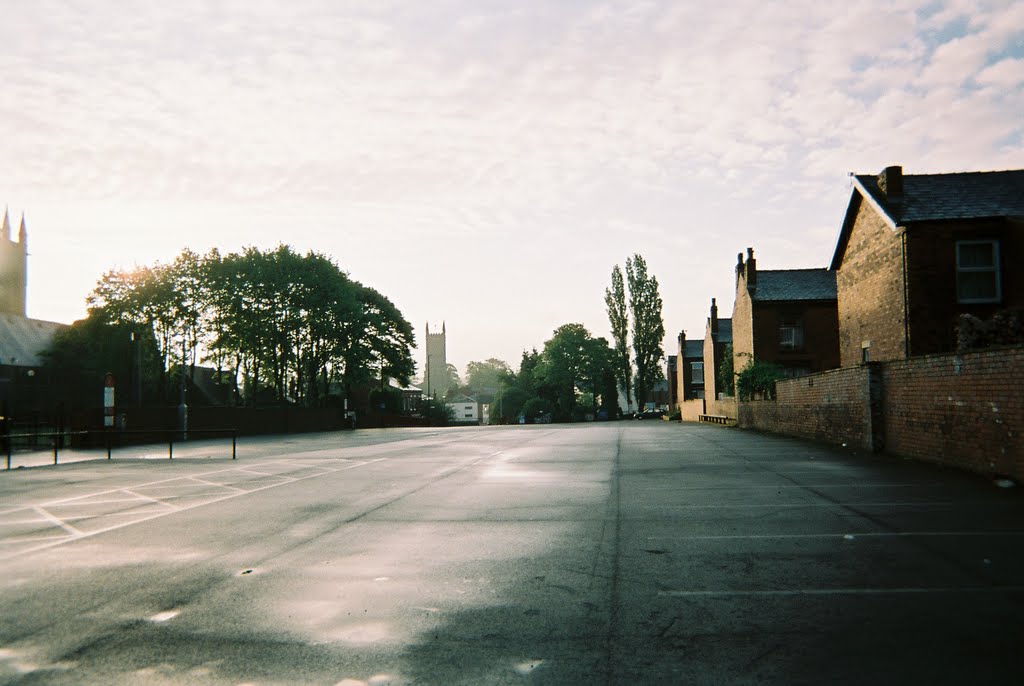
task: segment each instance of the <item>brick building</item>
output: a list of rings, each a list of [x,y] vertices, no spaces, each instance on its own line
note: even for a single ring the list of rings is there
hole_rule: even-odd
[[[1024,257],[1024,170],[943,174],[904,175],[900,166],[892,166],[877,175],[854,175],[852,192],[830,268],[836,272],[841,362],[844,367],[870,360],[893,360],[955,350],[956,322],[963,312],[986,318],[1003,309],[1024,307],[1024,271],[1014,268]]]
[[[712,298],[709,315],[707,319],[703,349],[704,398],[713,400],[718,398],[720,394],[724,392],[724,386],[720,377],[721,362],[733,340],[732,319],[719,319],[716,298]]]
[[[682,401],[704,398],[704,340],[687,340],[685,331],[681,331],[677,339],[678,343],[675,370],[675,384],[677,389],[677,397],[673,407]]]
[[[788,376],[800,376],[838,367],[840,361],[835,272],[825,269],[773,270],[758,271],[752,248],[748,248],[746,261],[740,252],[736,269],[736,292],[732,321],[734,372],[739,373],[751,359],[779,364]]]

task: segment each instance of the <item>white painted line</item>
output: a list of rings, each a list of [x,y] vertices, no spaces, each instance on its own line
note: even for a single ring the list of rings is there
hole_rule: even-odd
[[[94,536],[180,512],[268,489],[320,476],[322,474],[312,474],[285,481],[271,483],[252,490],[246,490],[229,487],[213,482],[205,482],[209,485],[233,491],[214,498],[195,503],[150,514],[141,514],[137,519],[112,525],[93,531],[83,532],[67,524],[39,506],[34,506],[30,508],[40,514],[44,519],[69,532],[69,536],[55,539],[47,543],[16,551],[12,554],[3,556],[6,559],[61,545],[70,541]],[[344,471],[387,460],[389,458],[378,458],[329,470],[329,473]],[[112,493],[123,492],[127,489],[112,489],[88,496],[84,496],[53,502],[65,506],[78,500]],[[177,477],[173,479],[166,479],[132,487],[138,489],[155,484],[166,483],[172,481],[202,481],[197,477]],[[82,516],[77,519],[92,519],[114,513],[102,513],[94,516]],[[218,470],[204,474],[222,473],[229,470]],[[124,514],[140,515],[138,512]]]
[[[32,508],[44,518],[52,523],[68,532],[72,536],[79,537],[84,535],[83,532],[67,524],[59,518],[50,513],[42,507],[36,507]]]
[[[756,540],[834,538],[853,540],[859,538],[918,537],[1016,537],[1024,536],[1024,531],[941,531],[937,532],[873,532],[802,534],[747,534],[710,535],[650,536],[646,540],[676,540],[680,541],[701,540],[738,540],[749,539]]]
[[[187,477],[188,480],[194,482],[225,489],[241,492],[247,492],[243,489],[237,488],[226,484],[205,480],[198,477]]]
[[[69,540],[65,534],[61,536],[37,537],[28,538],[14,537],[0,539],[0,546],[9,546],[40,541],[58,541],[63,542]]]
[[[856,507],[860,508],[873,507],[889,508],[894,507],[921,507],[978,505],[991,506],[1009,506],[1013,503],[997,503],[986,501],[924,501],[902,502],[847,502],[815,501],[800,503],[779,503],[767,502],[759,504],[710,504],[639,506],[648,509],[681,509],[685,510],[700,509],[761,509],[772,510],[806,508],[841,508]]]
[[[897,588],[848,588],[826,589],[783,589],[761,590],[710,590],[700,591],[666,590],[657,592],[659,597],[687,598],[692,597],[771,597],[865,595],[916,595],[939,594],[965,594],[980,593],[984,594],[1019,593],[1024,592],[1024,586],[1008,586],[1004,587],[979,587]]]
[[[140,494],[128,489],[124,489],[123,492],[136,497],[139,499],[171,508],[176,510],[180,508],[170,503],[165,502],[162,500]]]

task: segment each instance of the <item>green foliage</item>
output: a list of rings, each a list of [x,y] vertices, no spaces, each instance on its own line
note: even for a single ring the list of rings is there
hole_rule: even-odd
[[[390,300],[373,289],[352,280],[327,257],[313,252],[301,255],[284,245],[266,253],[253,248],[223,256],[215,250],[202,257],[185,249],[171,264],[105,274],[88,300],[93,313],[107,321],[132,325],[153,331],[164,376],[172,365],[188,364],[193,374],[197,362],[212,363],[229,377],[248,405],[268,395],[277,403],[296,403],[309,406],[326,405],[334,384],[341,384],[349,396],[354,386],[392,377],[405,386],[415,369],[411,351],[414,341],[413,329]]]
[[[630,349],[628,343],[629,320],[624,280],[621,268],[616,264],[611,272],[612,283],[611,288],[605,290],[605,300],[614,346],[615,360],[614,373],[619,385],[623,390],[626,396],[627,404],[632,404],[632,366]]]
[[[466,383],[467,394],[475,397],[482,402],[488,402],[482,397],[495,395],[503,385],[503,381],[512,371],[505,361],[494,358],[490,358],[484,362],[474,361],[469,362],[467,366]]]
[[[775,383],[783,377],[782,368],[775,364],[751,359],[736,377],[736,390],[740,400],[749,401],[757,397],[768,400],[775,399]]]
[[[726,395],[731,396],[735,395],[735,380],[733,354],[733,348],[731,342],[725,346],[723,353],[723,357],[720,363],[718,371],[719,376],[716,386],[722,390]]]
[[[634,358],[636,367],[636,394],[638,407],[643,407],[649,393],[656,383],[665,377],[660,363],[664,358],[663,342],[665,335],[662,313],[662,303],[657,278],[648,274],[646,262],[641,255],[636,254],[626,262],[626,272],[629,291],[629,306],[632,323],[632,331]]]
[[[98,404],[105,373],[115,374],[118,405],[135,405],[141,385],[142,402],[152,402],[159,400],[161,368],[155,339],[151,336],[143,337],[129,325],[112,323],[95,313],[57,332],[48,350],[43,353],[44,365],[59,383],[58,394],[60,401],[75,406],[89,406]],[[138,384],[140,371],[142,384]]]
[[[444,425],[455,419],[455,413],[453,409],[442,401],[431,398],[424,398],[420,406],[420,414],[435,423]]]

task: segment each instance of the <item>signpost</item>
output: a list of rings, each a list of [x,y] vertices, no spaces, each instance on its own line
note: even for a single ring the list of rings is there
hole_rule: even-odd
[[[103,395],[104,401],[104,428],[113,428],[115,421],[115,378],[113,374],[108,372],[104,378],[104,391]]]

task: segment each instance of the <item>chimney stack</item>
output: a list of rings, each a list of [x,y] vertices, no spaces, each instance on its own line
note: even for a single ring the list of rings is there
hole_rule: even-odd
[[[709,319],[710,325],[710,332],[713,338],[718,336],[718,310],[715,298],[712,298],[710,310],[710,315]]]
[[[883,192],[888,202],[893,203],[898,203],[902,202],[904,196],[902,166],[889,166],[884,169],[878,177],[877,181],[879,189]]]
[[[747,258],[745,270],[745,274],[748,292],[756,289],[757,283],[756,261],[754,257],[753,248],[748,247],[747,252]]]

